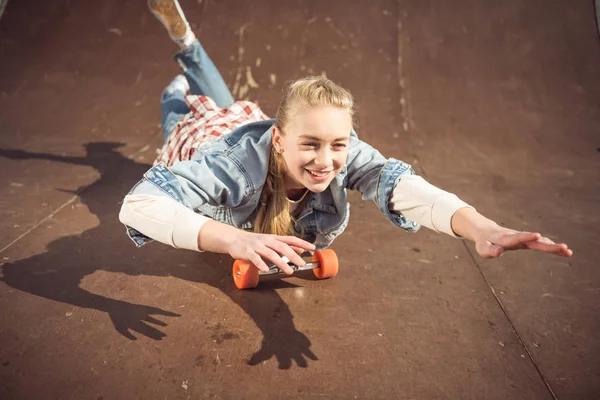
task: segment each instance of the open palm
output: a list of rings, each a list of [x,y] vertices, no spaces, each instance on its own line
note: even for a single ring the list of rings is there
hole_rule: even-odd
[[[505,251],[510,250],[528,249],[550,253],[565,257],[570,257],[573,253],[566,244],[562,243],[558,244],[538,233],[518,231],[498,226],[485,231],[475,239],[477,253],[484,258],[491,258],[500,257]]]

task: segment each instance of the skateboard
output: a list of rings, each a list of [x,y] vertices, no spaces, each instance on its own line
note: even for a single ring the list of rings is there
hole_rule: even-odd
[[[333,250],[329,249],[315,251],[312,257],[312,262],[306,263],[303,267],[299,267],[291,263],[287,257],[282,257],[285,262],[295,271],[310,270],[312,269],[315,276],[319,279],[324,279],[336,276],[338,272],[339,266],[337,255]],[[276,265],[271,265],[268,272],[262,272],[255,266],[251,262],[243,260],[236,260],[233,265],[233,279],[237,288],[242,289],[248,289],[257,287],[259,283],[259,276],[264,275],[285,275]]]

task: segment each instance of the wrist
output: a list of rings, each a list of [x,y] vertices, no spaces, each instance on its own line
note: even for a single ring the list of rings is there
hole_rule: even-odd
[[[203,251],[207,251],[226,254],[230,252],[230,248],[236,241],[239,235],[244,232],[231,226],[212,220],[206,222],[198,232],[198,248]]]
[[[452,228],[455,233],[460,236],[476,242],[482,237],[486,236],[487,232],[498,228],[498,225],[493,221],[485,217],[472,208],[466,207],[456,211],[452,218],[451,223]]]

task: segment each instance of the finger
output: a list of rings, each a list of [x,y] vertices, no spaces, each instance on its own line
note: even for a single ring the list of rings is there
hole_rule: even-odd
[[[152,314],[156,314],[164,316],[175,317],[179,317],[182,315],[180,314],[169,311],[164,310],[157,308],[152,308],[150,312]]]
[[[315,245],[309,242],[297,237],[293,236],[277,236],[277,239],[289,245],[298,247],[304,249],[308,251],[311,251],[316,249]]]
[[[300,353],[297,353],[292,356],[296,363],[298,367],[302,368],[306,368],[308,367],[308,363]]]
[[[543,243],[538,241],[533,241],[535,242],[528,242],[523,244],[529,249],[533,250],[546,252],[553,253],[560,251],[561,247],[560,245]]]
[[[492,244],[491,243],[489,249],[490,253],[489,254],[494,258],[502,256],[505,251],[504,247],[498,245]]]
[[[548,238],[546,237],[542,237],[536,241],[539,242],[549,244],[555,244],[555,242],[554,242]]]
[[[164,327],[168,324],[164,322],[157,319],[153,317],[148,315],[144,320],[151,323]]]
[[[294,246],[290,246],[296,253],[300,255],[304,253],[305,251],[304,249]]]
[[[265,246],[265,247],[258,250],[257,251],[258,254],[263,257],[270,261],[286,274],[290,275],[294,272],[291,267],[282,259],[280,255],[271,249]]]
[[[134,326],[129,328],[151,339],[156,340],[162,340],[166,335],[166,334],[155,328],[141,321]]]
[[[266,347],[263,347],[257,352],[252,356],[248,362],[249,365],[258,365],[258,364],[271,358],[274,354],[271,350]]]
[[[501,246],[492,243],[487,241],[477,246],[477,250],[480,256],[484,258],[491,258],[500,257],[504,253],[505,249]]]
[[[128,339],[134,341],[138,340],[137,339],[129,330],[129,329],[123,326],[119,326],[115,325],[115,327],[120,334],[121,334]]]
[[[269,247],[276,251],[278,253],[285,256],[295,265],[300,267],[305,265],[306,263],[299,254],[294,251],[290,246],[275,239],[272,243],[269,243]]]
[[[567,248],[564,248],[559,251],[555,253],[553,254],[555,254],[562,257],[570,257],[573,255],[573,251]]]
[[[317,356],[308,348],[305,348],[303,351],[303,352],[306,356],[312,360],[318,360]]]
[[[573,251],[570,249],[569,248],[567,244],[563,243],[562,243],[558,245],[560,245],[564,252],[565,253],[569,255],[569,256],[573,254]]]
[[[572,255],[572,251],[568,247],[566,244],[556,244],[552,243],[552,244],[543,243],[539,241],[534,242],[525,243],[526,247],[531,250],[540,251],[557,254],[557,255],[564,256],[568,257]]]
[[[565,243],[561,243],[557,245],[560,246],[560,250],[554,253],[560,256],[567,257],[569,257],[573,255],[573,251],[567,247],[569,246]],[[554,245],[556,243],[554,242],[548,238],[544,237],[543,237],[538,240],[538,241],[543,243],[550,244]]]
[[[252,262],[260,271],[265,272],[265,273],[270,271],[267,265],[262,259],[259,254],[255,253],[253,253],[248,259],[248,261]]]
[[[283,370],[287,370],[291,368],[291,360],[290,356],[286,353],[282,352],[275,354],[277,359],[279,363],[279,367],[278,368]]]
[[[539,240],[542,236],[538,233],[524,232],[520,232],[518,233],[504,236],[495,243],[504,247],[517,247],[521,245],[526,242],[530,242]]]

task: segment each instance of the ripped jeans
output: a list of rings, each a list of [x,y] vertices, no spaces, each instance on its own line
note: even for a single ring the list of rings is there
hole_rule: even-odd
[[[210,97],[215,101],[218,106],[224,108],[232,104],[234,100],[232,95],[218,70],[198,40],[195,40],[190,47],[182,50],[174,56],[190,86],[190,92],[194,95],[202,95]],[[162,94],[161,99],[161,125],[163,133],[163,140],[165,143],[170,133],[182,117],[190,112],[190,110],[185,100],[185,95],[180,91],[172,91],[165,89]]]

